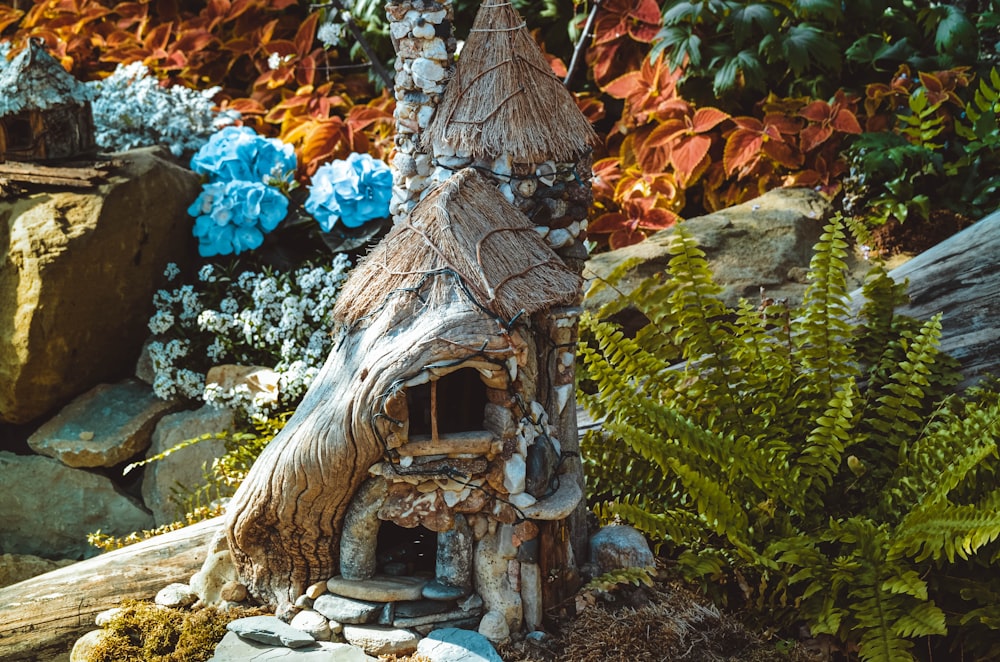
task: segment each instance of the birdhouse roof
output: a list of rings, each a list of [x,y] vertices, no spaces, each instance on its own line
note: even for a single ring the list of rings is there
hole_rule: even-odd
[[[47,52],[41,39],[29,39],[27,46],[18,54],[0,74],[0,90],[4,91],[0,99],[0,117],[30,109],[45,110],[64,105],[83,105],[89,101],[92,95],[89,88],[66,71],[59,62]]]
[[[556,77],[541,50],[528,31],[522,18],[509,1],[486,0],[481,6],[435,115],[424,136],[424,148],[433,153],[438,145],[446,144],[458,154],[467,153],[478,159],[493,159],[503,154],[511,154],[514,162],[539,163],[549,160],[572,162],[586,152],[597,139],[594,130],[560,80]]]
[[[524,215],[504,198],[497,188],[473,169],[467,168],[456,173],[419,202],[406,220],[398,223],[354,270],[339,294],[334,316],[337,321],[352,325],[386,307],[398,308],[418,297],[421,305],[441,304],[458,296],[467,297],[475,307],[504,321],[509,321],[521,313],[530,314],[552,306],[573,304],[579,300],[581,281],[544,242]]]

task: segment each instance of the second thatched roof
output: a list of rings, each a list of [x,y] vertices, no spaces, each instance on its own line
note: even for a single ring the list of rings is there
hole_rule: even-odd
[[[512,154],[514,162],[539,163],[549,160],[572,162],[588,150],[596,140],[596,134],[570,94],[553,72],[539,47],[526,28],[524,21],[509,1],[485,0],[478,11],[475,21],[437,111],[423,137],[425,150],[434,152],[437,145],[447,144],[454,153],[467,153],[476,159],[493,159],[502,154]]]
[[[339,322],[352,325],[387,308],[397,309],[419,299],[421,305],[437,306],[457,296],[470,298],[475,305],[504,321],[509,321],[521,313],[530,314],[551,306],[573,304],[578,300],[581,289],[580,277],[568,268],[536,232],[527,218],[504,198],[497,188],[471,168],[458,172],[418,203],[406,220],[395,225],[354,270],[339,294],[333,317]]]
[[[65,70],[59,62],[45,50],[44,41],[38,38],[31,38],[21,53],[12,60],[0,74],[0,89],[3,93],[0,97],[0,117],[28,110],[45,110],[64,105],[82,106],[91,100],[93,94],[89,88]]]

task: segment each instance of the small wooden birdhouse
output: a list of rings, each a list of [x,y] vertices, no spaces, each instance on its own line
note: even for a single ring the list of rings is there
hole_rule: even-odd
[[[0,161],[52,161],[90,155],[96,151],[95,131],[88,88],[65,70],[57,60],[47,53],[42,39],[32,38],[21,52],[0,75],[0,90],[4,91],[0,99]]]

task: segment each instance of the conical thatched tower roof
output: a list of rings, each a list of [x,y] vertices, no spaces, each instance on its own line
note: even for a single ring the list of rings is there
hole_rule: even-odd
[[[0,97],[0,116],[21,112],[26,109],[46,110],[61,105],[83,105],[91,99],[91,93],[88,87],[66,71],[58,61],[46,51],[42,39],[28,39],[28,44],[0,74],[0,89],[3,93]]]
[[[552,71],[521,17],[508,0],[485,0],[480,8],[469,36],[436,113],[423,137],[425,150],[434,152],[434,146],[446,144],[458,154],[467,153],[476,159],[493,159],[502,154],[512,154],[514,162],[539,163],[549,160],[573,162],[596,140],[596,135],[570,94]]]
[[[421,306],[441,304],[457,296],[468,296],[479,307],[504,320],[510,320],[520,313],[530,314],[551,306],[573,304],[579,299],[581,281],[544,242],[524,215],[506,200],[496,187],[470,167],[458,172],[440,185],[415,207],[406,221],[398,223],[354,270],[339,295],[334,317],[337,321],[350,325],[387,307],[398,308],[419,300]]]

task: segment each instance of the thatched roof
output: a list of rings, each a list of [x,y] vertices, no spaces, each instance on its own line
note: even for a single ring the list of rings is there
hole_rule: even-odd
[[[0,74],[0,89],[3,93],[0,97],[0,116],[21,112],[26,109],[44,110],[63,105],[84,105],[92,96],[89,88],[66,71],[58,61],[46,51],[42,39],[28,39],[27,45]]]
[[[465,151],[477,159],[493,159],[502,154],[512,154],[514,162],[539,163],[549,160],[569,162],[577,160],[596,140],[596,134],[568,91],[554,74],[539,47],[526,28],[524,21],[509,1],[485,0],[480,7],[473,26],[437,111],[423,137],[425,150],[433,152],[434,146],[446,143],[459,154]]]
[[[573,304],[579,299],[581,281],[544,242],[524,215],[506,200],[496,187],[473,169],[463,169],[437,187],[413,209],[407,220],[397,223],[353,271],[339,294],[334,316],[337,321],[350,325],[387,307],[394,310],[420,300],[420,305],[440,305],[455,297],[469,296],[477,305],[504,320],[510,320],[520,313],[530,314],[551,306]]]

